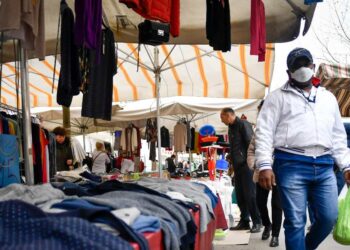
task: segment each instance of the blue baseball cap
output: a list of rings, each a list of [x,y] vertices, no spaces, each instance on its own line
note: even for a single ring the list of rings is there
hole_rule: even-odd
[[[311,54],[307,49],[303,48],[295,48],[288,54],[287,61],[287,65],[288,69],[291,69],[293,66],[295,62],[298,58],[302,58],[302,57],[307,59],[311,62],[313,62],[313,59]]]

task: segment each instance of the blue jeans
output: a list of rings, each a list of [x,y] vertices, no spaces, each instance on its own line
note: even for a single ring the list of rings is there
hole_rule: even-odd
[[[337,190],[336,179],[333,170],[333,159],[329,156],[324,156],[316,158],[300,156],[292,154],[278,152],[275,153],[274,171],[276,176],[276,181],[280,191],[282,207],[285,215],[284,227],[285,229],[285,241],[287,250],[307,250],[316,249],[319,245],[330,233],[336,221],[338,212],[337,201]],[[306,212],[308,202],[313,212],[316,221],[313,223],[309,233],[305,236]]]
[[[334,169],[336,178],[337,187],[338,197],[340,193],[345,184],[345,180],[343,172],[338,169]],[[309,216],[311,224],[313,224],[315,220],[314,216],[313,211],[310,206],[310,203],[308,208]]]

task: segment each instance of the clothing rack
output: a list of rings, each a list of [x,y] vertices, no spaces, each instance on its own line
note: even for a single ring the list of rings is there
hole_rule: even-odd
[[[25,169],[26,183],[29,185],[34,185],[34,176],[33,161],[32,138],[31,121],[30,106],[30,102],[28,82],[28,61],[27,50],[23,46],[22,41],[19,40],[17,44],[14,41],[15,61],[19,62],[20,82],[22,106],[22,109],[12,107],[3,103],[0,103],[0,108],[14,112],[21,116],[22,120],[22,124],[23,146],[23,154]],[[2,65],[3,61],[1,55],[0,61],[0,65]],[[2,71],[0,73],[2,76]],[[0,91],[1,94],[1,88]]]
[[[21,112],[21,110],[12,106],[5,104],[0,102],[0,109],[7,110],[20,114]]]

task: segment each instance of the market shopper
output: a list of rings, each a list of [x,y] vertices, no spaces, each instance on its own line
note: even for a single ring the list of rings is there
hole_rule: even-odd
[[[176,170],[176,165],[175,163],[176,155],[173,154],[173,156],[172,154],[170,158],[169,156],[166,160],[167,165],[167,169],[170,174],[175,174]]]
[[[350,155],[346,142],[346,135],[341,118],[337,101],[335,97],[323,87],[319,87],[319,80],[313,77],[315,67],[311,53],[303,48],[296,48],[290,52],[287,58],[287,63],[289,80],[284,86],[268,95],[258,118],[256,134],[256,157],[259,170],[259,182],[262,187],[270,190],[277,183],[281,197],[281,202],[285,216],[284,228],[285,232],[286,250],[293,250],[316,249],[319,245],[330,233],[335,223],[337,216],[337,191],[336,180],[333,170],[334,160],[343,171],[346,181],[350,184]],[[315,221],[305,237],[306,210],[308,202],[314,213]],[[272,161],[272,151],[274,147],[274,161]]]
[[[55,135],[56,141],[56,161],[57,171],[66,171],[73,170],[74,168],[73,160],[73,156],[70,139],[67,135],[65,128],[61,127],[57,127],[52,131]]]
[[[224,108],[221,112],[220,116],[223,123],[228,126],[230,149],[230,154],[234,170],[234,175],[235,189],[237,200],[237,204],[241,212],[240,221],[237,226],[230,229],[233,230],[250,230],[250,223],[250,216],[254,225],[251,230],[252,233],[257,233],[261,231],[261,221],[256,202],[256,189],[252,179],[253,175],[253,171],[247,166],[247,150],[253,135],[252,125],[248,121],[239,119],[232,108]]]
[[[92,156],[92,162],[93,160],[92,168],[92,172],[96,174],[102,174],[106,173],[106,164],[108,164],[110,163],[110,159],[104,148],[104,144],[100,142],[96,142],[96,149],[93,151]]]
[[[253,138],[248,148],[247,157],[247,161],[248,167],[254,170],[253,179],[254,183],[256,183],[256,200],[261,217],[264,228],[262,235],[262,240],[267,240],[270,236],[272,230],[272,237],[270,243],[270,247],[275,247],[279,246],[279,237],[282,221],[282,210],[280,202],[280,198],[277,186],[273,186],[272,191],[271,205],[272,211],[272,224],[270,219],[267,205],[269,196],[270,190],[261,187],[259,183],[257,183],[259,179],[259,171],[256,167],[255,162],[255,135]],[[258,105],[258,114],[263,106],[264,100]]]

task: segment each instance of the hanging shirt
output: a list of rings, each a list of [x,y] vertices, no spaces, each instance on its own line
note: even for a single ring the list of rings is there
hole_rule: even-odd
[[[231,50],[231,30],[230,13],[229,0],[206,0],[207,7],[206,18],[206,36],[209,41],[209,45],[213,47],[214,50],[220,50],[226,52]]]
[[[113,94],[113,76],[117,73],[117,69],[115,59],[115,44],[113,32],[109,29],[105,29],[102,33],[102,37],[100,61],[97,65],[94,59],[93,52],[91,52],[89,83],[86,91],[83,96],[82,113],[82,117],[88,117],[97,119],[101,119],[111,121]]]
[[[261,61],[265,61],[266,43],[266,34],[265,15],[265,11],[264,4],[262,0],[251,0],[251,10],[250,33],[250,54],[253,55],[258,55],[258,61],[261,62]]]
[[[177,123],[174,128],[174,151],[177,152],[184,152],[186,151],[187,137],[187,129],[185,124],[181,123]]]

